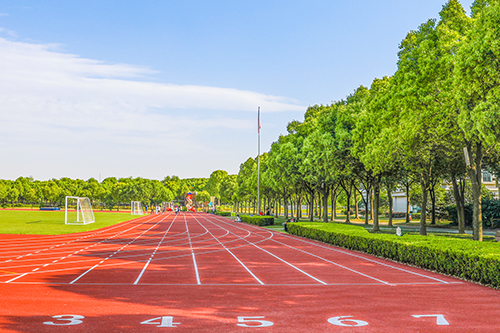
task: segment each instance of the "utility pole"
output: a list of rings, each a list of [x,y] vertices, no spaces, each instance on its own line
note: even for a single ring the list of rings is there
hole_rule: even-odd
[[[261,210],[260,203],[260,130],[261,126],[260,121],[260,107],[258,107],[258,173],[257,192],[257,203],[258,213],[259,215]]]

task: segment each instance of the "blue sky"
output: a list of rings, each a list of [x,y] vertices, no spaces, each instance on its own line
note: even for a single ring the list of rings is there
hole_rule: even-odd
[[[281,133],[286,134],[286,124],[294,119],[301,120],[308,105],[325,104],[344,98],[360,85],[369,86],[374,78],[393,74],[396,69],[398,46],[407,33],[428,19],[437,17],[445,1],[428,0],[330,1],[105,1],[44,1],[2,0],[0,6],[0,147],[2,158],[1,179],[15,179],[20,176],[32,176],[36,179],[69,177],[86,179],[113,176],[161,179],[169,174],[182,177],[208,177],[212,171],[220,169],[237,174],[240,163],[257,154],[257,106],[262,110],[262,151],[267,151]],[[473,0],[461,1],[467,12]]]

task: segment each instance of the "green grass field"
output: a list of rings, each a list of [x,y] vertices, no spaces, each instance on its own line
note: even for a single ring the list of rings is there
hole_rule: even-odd
[[[15,210],[3,209],[0,212],[0,234],[34,234],[55,235],[72,233],[89,231],[99,229],[107,226],[112,225],[138,217],[139,216],[133,216],[128,212],[108,213],[110,212],[94,212],[96,222],[85,225],[66,225],[64,222],[64,211]]]

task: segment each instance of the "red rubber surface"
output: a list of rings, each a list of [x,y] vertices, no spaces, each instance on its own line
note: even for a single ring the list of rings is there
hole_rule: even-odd
[[[201,213],[176,215],[170,213],[146,216],[93,232],[59,236],[0,235],[0,332],[159,332],[165,330],[179,332],[498,332],[500,328],[500,291],[346,250]]]

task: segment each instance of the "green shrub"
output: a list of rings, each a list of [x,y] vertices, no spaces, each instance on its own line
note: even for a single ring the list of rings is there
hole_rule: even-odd
[[[217,211],[216,215],[223,216],[231,216],[231,212],[221,211]]]
[[[288,231],[292,234],[317,240],[353,250],[359,251],[447,274],[499,288],[500,286],[500,243],[492,242],[476,242],[470,240],[432,235],[424,236],[406,234],[400,237],[390,234],[371,234],[362,227],[328,223],[294,223],[288,225]]]
[[[248,215],[240,215],[241,220],[244,222],[255,225],[262,226],[274,225],[274,217],[272,216],[249,215]]]
[[[500,226],[499,219],[500,221],[500,201],[495,199],[489,200],[483,199],[481,206],[483,218],[483,228],[499,228]],[[464,206],[465,222],[465,227],[472,227],[473,213],[473,204],[469,203]],[[456,205],[445,207],[445,211],[446,210],[454,225],[458,225],[458,220],[456,208]]]

